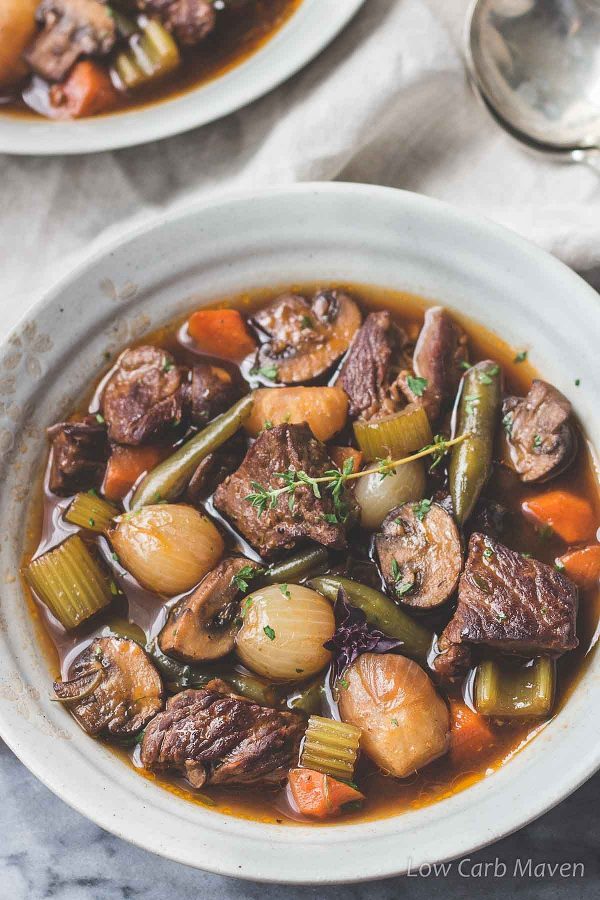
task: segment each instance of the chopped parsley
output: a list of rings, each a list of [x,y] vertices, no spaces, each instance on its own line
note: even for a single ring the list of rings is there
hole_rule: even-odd
[[[98,495],[98,494],[95,488],[92,488],[87,491],[87,492],[89,495],[97,497]]]
[[[479,402],[479,397],[475,395],[471,395],[464,398],[466,412],[471,415],[474,413],[475,409]]]
[[[111,554],[113,560],[118,563],[120,562],[119,558],[116,552],[113,551]]]
[[[399,723],[397,718],[391,718],[391,720],[390,720],[393,727],[399,727]]]
[[[90,517],[88,520],[88,524],[93,528],[95,526],[95,522],[94,518]]]
[[[575,386],[580,386],[581,382],[581,380],[580,378],[576,378],[574,382]]]
[[[303,315],[301,320],[301,324],[302,328],[314,329],[314,324],[312,320],[309,316],[305,315]]]
[[[499,374],[500,368],[498,364],[495,364],[485,372],[480,372],[478,376],[478,380],[481,384],[488,385],[493,384],[493,378]]]
[[[263,431],[267,431],[272,430],[274,426],[272,421],[268,419],[264,421],[263,426]]]
[[[337,683],[342,689],[347,690],[349,687],[349,682],[344,678],[340,678]]]
[[[272,381],[277,381],[278,377],[278,369],[276,365],[268,365],[260,367],[255,366],[250,370],[250,374],[255,375],[261,375],[266,378]]]
[[[174,366],[175,368],[174,363],[168,360],[165,360],[165,362],[163,366],[163,372],[167,373],[173,370]]]
[[[513,421],[512,413],[508,412],[503,418],[502,423],[505,433],[510,437],[512,435]]]
[[[504,621],[508,618],[507,614],[501,611],[497,611],[497,617],[500,622]]]
[[[472,367],[470,363],[466,360],[462,360],[460,364],[460,368],[466,371],[470,369]]]
[[[287,599],[291,599],[291,592],[289,591],[288,584],[280,584],[279,587],[281,592]]]
[[[528,355],[528,351],[526,350],[522,350],[524,351],[519,351],[515,356],[513,362],[518,364],[523,362],[527,360]]]
[[[263,628],[263,630],[268,639],[272,641],[275,640],[275,631],[268,625]]]
[[[263,573],[264,570],[251,565],[244,565],[237,574],[233,576],[232,581],[241,592],[246,592],[249,586],[249,582],[258,575]]]
[[[484,551],[483,552],[483,556],[486,558],[490,558],[494,556],[494,552],[490,547],[486,547]]]
[[[407,378],[407,384],[409,388],[414,395],[418,397],[423,397],[424,392],[428,385],[428,382],[426,378],[415,376],[414,377],[409,375]]]
[[[537,448],[541,447],[542,443],[542,439],[541,435],[537,434],[534,437],[533,444],[533,448]]]
[[[118,587],[114,579],[110,581],[110,590],[113,595],[113,596],[117,596],[120,592]]]
[[[559,572],[564,571],[565,567],[565,566],[561,559],[557,558],[555,561],[555,567]]]
[[[391,573],[395,583],[395,591],[398,596],[402,596],[410,592],[414,587],[414,582],[402,582],[402,570],[396,559],[392,559]]]
[[[102,414],[98,413],[97,413],[95,417],[97,422],[100,424],[104,424],[105,423],[105,419]]]
[[[417,503],[413,507],[414,512],[417,519],[422,522],[430,510],[432,502],[430,499],[424,499]]]

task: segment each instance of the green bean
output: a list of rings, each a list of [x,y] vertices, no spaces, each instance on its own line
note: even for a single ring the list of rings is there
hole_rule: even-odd
[[[283,583],[294,583],[311,573],[328,562],[328,552],[322,548],[313,548],[304,551],[281,562],[270,566],[260,579],[260,583],[265,585]]]
[[[555,661],[547,657],[540,657],[532,665],[515,667],[514,663],[511,665],[494,660],[484,661],[477,667],[474,696],[476,711],[481,715],[499,717],[546,717],[550,715],[554,703],[555,687]]]
[[[218,679],[222,680],[231,687],[233,691],[261,705],[271,707],[279,705],[279,698],[275,687],[268,682],[254,676],[233,671],[207,672],[192,667],[186,687],[197,688],[203,687],[213,679]]]
[[[168,458],[147,474],[135,492],[131,505],[134,510],[150,504],[173,499],[179,496],[187,485],[199,463],[207,456],[218,448],[236,433],[251,412],[253,401],[253,394],[245,396],[226,412],[216,418],[202,431],[197,434],[179,448]]]
[[[449,481],[455,516],[459,524],[463,525],[471,514],[482,490],[491,473],[494,437],[497,424],[501,400],[501,371],[498,364],[487,359],[470,368],[464,376],[458,411],[457,437],[468,432],[468,437],[452,449],[449,473]]]
[[[385,634],[403,642],[405,654],[423,664],[426,663],[432,640],[432,635],[428,629],[416,622],[380,591],[341,576],[326,575],[312,579],[308,582],[308,586],[318,591],[331,601],[335,602],[339,588],[343,588],[352,604],[364,612],[369,623],[379,629]]]
[[[190,678],[192,674],[192,669],[189,665],[181,663],[163,653],[156,639],[147,644],[145,648],[148,654],[154,662],[165,682],[180,691],[190,687]]]
[[[309,715],[320,715],[322,711],[322,703],[325,692],[325,681],[322,675],[316,679],[288,696],[287,701],[288,708],[301,711]]]

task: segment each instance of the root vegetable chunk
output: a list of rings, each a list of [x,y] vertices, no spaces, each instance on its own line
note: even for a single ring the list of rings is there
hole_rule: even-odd
[[[448,709],[435,690],[432,682],[417,663],[400,655],[364,653],[346,671],[344,677],[348,684],[347,689],[340,690],[339,707],[342,720],[362,729],[361,747],[384,772],[399,778],[407,777],[447,752],[449,745],[450,723]]]

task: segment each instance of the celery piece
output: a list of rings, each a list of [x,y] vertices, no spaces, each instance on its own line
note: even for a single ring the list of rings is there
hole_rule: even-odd
[[[127,89],[134,90],[143,85],[156,81],[178,68],[181,62],[181,57],[177,44],[172,36],[158,20],[150,19],[144,27],[140,35],[135,35],[131,38],[129,49],[118,54],[114,63],[115,70],[120,80]]]
[[[431,444],[433,439],[430,423],[424,408],[410,405],[400,412],[367,421],[358,419],[353,426],[356,439],[367,460],[385,459],[389,457],[395,459],[407,456]]]
[[[352,780],[359,750],[361,732],[359,728],[348,724],[319,716],[311,715],[309,720],[304,739],[301,755],[301,765],[343,780]]]
[[[115,516],[119,514],[117,507],[92,493],[78,493],[73,500],[65,514],[65,519],[72,524],[97,533],[104,533],[109,529]]]
[[[555,661],[547,657],[539,657],[533,664],[517,666],[504,661],[486,660],[477,667],[474,701],[477,712],[482,715],[506,718],[545,717],[550,715],[554,703],[555,687]]]

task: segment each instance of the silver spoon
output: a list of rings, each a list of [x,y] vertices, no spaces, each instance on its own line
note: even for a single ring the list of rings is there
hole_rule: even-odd
[[[467,26],[467,63],[473,84],[496,122],[524,145],[561,161],[587,163],[600,171],[600,0],[474,0]]]

